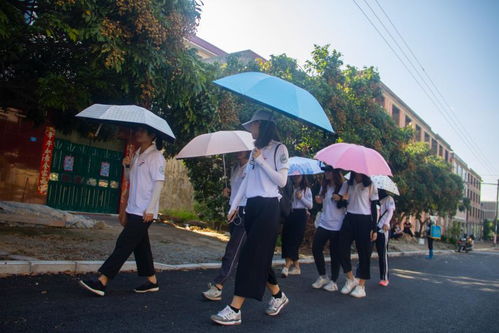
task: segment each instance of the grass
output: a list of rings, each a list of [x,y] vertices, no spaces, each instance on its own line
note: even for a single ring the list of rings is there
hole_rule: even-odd
[[[195,220],[199,220],[199,217],[194,212],[185,210],[175,210],[171,209],[173,210],[165,210],[161,211],[161,214],[171,218],[174,219],[184,222]]]

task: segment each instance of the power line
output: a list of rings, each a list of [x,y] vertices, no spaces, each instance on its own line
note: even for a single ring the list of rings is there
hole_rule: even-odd
[[[364,1],[376,17],[385,30],[415,70],[414,71],[421,77],[421,81],[428,87],[425,89],[420,82],[414,75],[405,62],[379,29],[369,16],[357,2],[356,0],[353,0],[356,5],[376,31],[395,55],[428,98],[437,109],[444,117],[448,121],[458,127],[454,119],[449,116],[445,109],[440,105],[441,103],[431,88],[422,77],[419,72],[393,36],[369,4],[364,0]],[[473,148],[469,141],[465,139],[463,142],[476,158],[489,172],[493,172],[485,161],[474,151],[480,149]],[[462,136],[462,133],[459,133],[456,128],[451,126],[458,136]],[[433,97],[427,92],[427,88],[434,97]]]
[[[421,69],[422,72],[435,90],[443,103],[435,95],[421,75],[419,75],[431,91],[435,99],[439,101],[445,111],[445,105],[449,110],[453,111],[451,107],[424,67],[407,42],[380,3],[376,0],[374,0],[379,8],[386,18],[398,36]],[[491,164],[487,157],[483,153],[477,144],[471,139],[471,135],[469,133],[457,117],[454,112],[446,112],[453,121],[452,121],[464,134],[463,138],[481,155],[481,159],[486,162],[487,166],[490,166]],[[417,72],[419,74],[413,63],[409,59],[398,43],[388,30],[386,27],[366,0],[364,0],[374,14],[390,35],[406,58]]]

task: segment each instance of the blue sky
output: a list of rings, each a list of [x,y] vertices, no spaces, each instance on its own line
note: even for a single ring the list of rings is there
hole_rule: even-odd
[[[497,182],[499,175],[499,1],[489,0],[417,0],[410,1],[378,0],[412,49],[451,107],[455,115],[464,126],[489,163],[480,162],[475,155],[466,145],[462,135],[454,131],[366,19],[353,0],[205,0],[198,35],[228,52],[250,49],[265,57],[274,54],[285,53],[303,63],[309,56],[314,44],[329,44],[343,54],[345,63],[357,66],[376,66],[380,72],[382,80],[445,139],[465,162],[482,176],[484,182]],[[495,200],[495,186],[482,185],[482,200]],[[383,17],[374,0],[366,0],[382,19]],[[375,19],[363,0],[357,0],[360,6]]]

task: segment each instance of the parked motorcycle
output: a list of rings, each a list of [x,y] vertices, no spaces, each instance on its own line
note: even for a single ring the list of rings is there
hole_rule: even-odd
[[[474,242],[473,237],[472,235],[468,236],[464,235],[464,236],[460,238],[457,242],[457,252],[464,252],[468,253],[468,252],[473,250],[473,244]]]

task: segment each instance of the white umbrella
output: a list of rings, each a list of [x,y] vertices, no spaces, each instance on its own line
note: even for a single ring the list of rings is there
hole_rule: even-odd
[[[383,189],[396,195],[400,195],[400,193],[396,184],[392,179],[387,176],[382,175],[378,175],[376,176],[372,176],[370,177],[373,182],[378,189]]]
[[[181,150],[176,157],[178,159],[190,158],[223,154],[244,151],[251,151],[254,147],[254,141],[250,132],[243,131],[220,131],[216,132],[210,133],[200,135],[194,138],[185,146]]]
[[[147,126],[157,131],[170,141],[175,140],[175,136],[172,131],[166,120],[158,116],[152,112],[136,105],[115,105],[93,104],[76,115],[76,117],[94,120],[104,123],[113,123],[126,126]],[[101,124],[98,129],[97,134],[100,129]]]
[[[252,137],[251,133],[244,131],[219,131],[217,132],[209,133],[200,135],[194,138],[185,146],[181,150],[176,157],[178,159],[217,155],[223,155],[224,179],[227,180],[226,173],[225,154],[244,151],[251,151],[254,147],[254,140]]]

